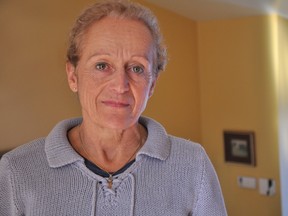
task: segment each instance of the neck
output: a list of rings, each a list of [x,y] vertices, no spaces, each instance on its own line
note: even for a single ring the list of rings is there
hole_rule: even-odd
[[[78,153],[95,164],[101,168],[105,171],[110,172],[114,172],[120,169],[126,164],[135,158],[136,154],[145,142],[147,133],[143,126],[139,124],[125,130],[111,130],[100,128],[93,127],[95,128],[88,127],[84,122],[76,128],[74,128],[75,145],[72,144]]]

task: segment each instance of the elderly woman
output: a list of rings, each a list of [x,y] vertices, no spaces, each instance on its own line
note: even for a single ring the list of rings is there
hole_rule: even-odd
[[[71,33],[66,68],[69,86],[78,95],[82,111],[82,118],[65,120],[56,125],[47,137],[30,142],[4,155],[0,164],[0,216],[25,215],[33,216],[72,215],[127,216],[131,215],[148,216],[166,215],[177,216],[191,215],[198,216],[224,216],[226,212],[218,180],[210,161],[201,146],[189,141],[168,135],[160,124],[153,120],[141,116],[149,98],[153,93],[159,72],[165,67],[166,53],[161,41],[161,37],[155,16],[147,9],[137,4],[126,1],[108,1],[95,4],[83,12],[77,20]]]

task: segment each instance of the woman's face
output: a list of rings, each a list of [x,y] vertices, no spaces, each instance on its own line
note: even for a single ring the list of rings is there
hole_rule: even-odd
[[[153,43],[151,34],[148,28],[142,22],[126,19],[119,19],[111,17],[107,17],[94,23],[88,30],[82,39],[80,54],[80,59],[76,68],[68,62],[66,66],[70,88],[74,91],[78,91],[79,98],[81,103],[83,119],[104,128],[119,129],[125,129],[134,125],[143,111],[150,96],[152,95],[156,80],[152,73],[153,63]]]

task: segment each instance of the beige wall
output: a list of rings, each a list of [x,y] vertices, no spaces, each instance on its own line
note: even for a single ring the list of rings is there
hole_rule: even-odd
[[[170,60],[167,70],[160,77],[156,90],[144,114],[160,121],[171,134],[201,142],[207,151],[219,175],[230,216],[280,215],[279,176],[275,95],[273,79],[273,66],[271,62],[270,31],[269,17],[258,17],[221,21],[195,22],[139,0],[150,7],[157,15],[168,46]],[[77,99],[69,90],[66,81],[64,64],[67,35],[74,18],[89,1],[52,0],[48,1],[26,0],[27,1],[12,0],[0,2],[0,48],[0,111],[1,115],[0,134],[0,150],[12,148],[37,137],[46,135],[57,121],[62,119],[80,115]],[[256,133],[257,164],[255,168],[224,163],[222,134],[223,129],[252,130]],[[239,175],[274,178],[277,184],[277,194],[272,197],[260,196],[256,190],[245,190],[237,188],[236,179]]]

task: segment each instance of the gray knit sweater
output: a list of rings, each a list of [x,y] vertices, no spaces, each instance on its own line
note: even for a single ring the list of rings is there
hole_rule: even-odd
[[[135,163],[113,181],[113,189],[108,188],[106,179],[93,173],[85,166],[83,158],[74,151],[67,138],[67,130],[81,123],[82,119],[72,119],[59,122],[47,137],[36,140],[19,147],[3,156],[0,162],[0,216],[7,216],[69,216],[133,216],[224,216],[226,212],[219,183],[214,170],[203,148],[198,144],[179,138],[168,135],[160,124],[151,119],[141,117],[139,121],[148,129],[148,138],[144,145],[137,155]]]

